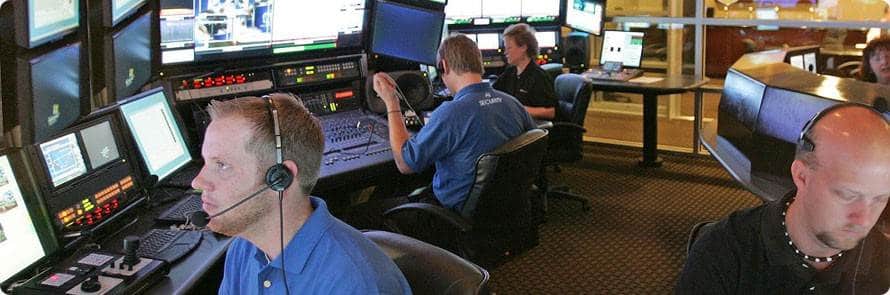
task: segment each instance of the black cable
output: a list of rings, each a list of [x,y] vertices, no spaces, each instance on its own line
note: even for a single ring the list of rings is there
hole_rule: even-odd
[[[347,155],[365,155],[368,151],[372,141],[375,129],[376,124],[372,121],[371,121],[368,132],[368,139],[365,145],[365,149],[361,153],[351,152],[344,151],[343,148],[339,149],[339,153]],[[361,124],[361,120],[359,120],[357,124],[356,128],[359,129]]]
[[[281,264],[283,280],[286,292],[285,294],[290,295],[287,279],[285,265],[286,265],[285,252],[283,240],[284,235],[283,234],[283,191],[278,191],[279,203],[279,220],[280,248]]]

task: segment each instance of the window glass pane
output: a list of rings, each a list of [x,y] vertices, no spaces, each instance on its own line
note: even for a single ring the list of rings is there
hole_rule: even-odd
[[[706,16],[717,18],[750,19],[771,19],[802,20],[830,20],[853,21],[873,21],[890,20],[886,15],[887,5],[884,0],[824,0],[820,1],[814,0],[705,0],[706,6]],[[766,13],[765,10],[773,10],[775,13]]]

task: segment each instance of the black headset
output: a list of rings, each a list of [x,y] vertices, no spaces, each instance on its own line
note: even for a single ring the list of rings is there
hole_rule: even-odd
[[[887,119],[883,114],[879,112],[874,108],[865,104],[849,102],[845,102],[832,105],[818,112],[804,125],[801,131],[797,143],[799,151],[800,150],[808,152],[813,152],[815,149],[815,144],[811,138],[811,134],[813,126],[826,115],[838,109],[848,107],[860,107],[871,111],[886,121]]]
[[[265,101],[272,121],[275,141],[276,164],[269,168],[266,173],[265,180],[270,189],[281,192],[288,188],[293,183],[293,174],[283,165],[282,146],[279,123],[278,112],[271,97],[267,96],[263,96],[264,101]]]

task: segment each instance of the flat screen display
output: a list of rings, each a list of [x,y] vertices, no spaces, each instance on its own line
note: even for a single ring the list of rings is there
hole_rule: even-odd
[[[105,86],[114,88],[112,101],[133,95],[150,80],[152,68],[151,35],[151,12],[143,15],[112,36],[112,58],[110,62],[113,67],[113,72],[105,75],[112,75],[108,81],[114,84]]]
[[[512,17],[520,17],[522,13],[522,8],[521,4],[514,0],[483,0],[482,3],[482,13],[483,17],[499,18]]]
[[[60,38],[76,30],[79,26],[80,16],[80,8],[79,1],[71,0],[20,0],[27,3],[26,9],[28,26],[27,36],[28,44],[19,44],[27,47],[32,48],[44,43]]]
[[[105,0],[111,2],[111,21],[112,25],[116,25],[124,18],[130,15],[144,4],[146,0]]]
[[[53,187],[58,187],[63,184],[86,173],[87,169],[84,159],[75,134],[71,133],[44,143],[39,145]]]
[[[192,160],[186,144],[180,127],[175,119],[168,100],[161,87],[143,93],[126,100],[120,107],[121,113],[136,143],[149,174],[157,176],[159,180],[162,180]]]
[[[340,48],[360,47],[366,12],[364,0],[279,0],[257,1],[239,0],[231,1],[202,0],[189,3],[161,1],[160,23],[162,59],[162,64],[171,64],[259,56]]]
[[[90,165],[94,169],[102,166],[119,158],[119,153],[109,121],[105,121],[86,128],[80,131],[80,133]]]
[[[454,24],[467,23],[471,22],[473,18],[477,18],[482,16],[482,1],[476,0],[450,0],[445,8],[445,12],[449,24]]]
[[[22,192],[14,174],[8,157],[4,154],[0,159],[0,253],[4,254],[3,263],[0,263],[0,281],[5,281],[14,275],[45,256],[46,250],[40,240],[38,234],[39,222],[36,216],[32,214],[24,200]]]
[[[642,58],[644,32],[614,31],[605,31],[604,33],[601,51],[600,64],[608,62],[621,62],[624,67],[640,67]]]
[[[477,45],[480,50],[496,50],[500,48],[500,33],[481,33],[476,36],[477,40]]]
[[[541,32],[536,32],[535,35],[536,39],[538,42],[538,48],[551,48],[557,46],[557,32],[553,31],[543,31]]]
[[[560,12],[560,0],[522,0],[521,3],[522,16],[527,17],[548,17],[559,16]]]
[[[55,135],[62,130],[68,127],[79,118],[81,109],[81,76],[80,63],[81,47],[79,43],[60,48],[39,57],[30,60],[30,81],[20,81],[24,83],[29,83],[32,91],[34,130],[35,141],[43,141]]]
[[[444,13],[388,2],[381,1],[376,4],[374,19],[371,47],[371,51],[375,53],[407,60],[429,65],[435,65],[437,52],[441,39],[442,30],[444,23]]]
[[[604,1],[600,0],[566,0],[566,25],[574,29],[596,35],[600,35],[602,31],[605,8]]]

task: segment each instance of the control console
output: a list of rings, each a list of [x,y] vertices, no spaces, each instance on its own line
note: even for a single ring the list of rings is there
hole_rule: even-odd
[[[137,294],[142,292],[150,285],[164,277],[169,270],[168,264],[163,261],[136,256],[139,245],[139,237],[128,237],[124,239],[124,255],[103,251],[88,251],[64,262],[37,276],[14,290],[14,294]]]

